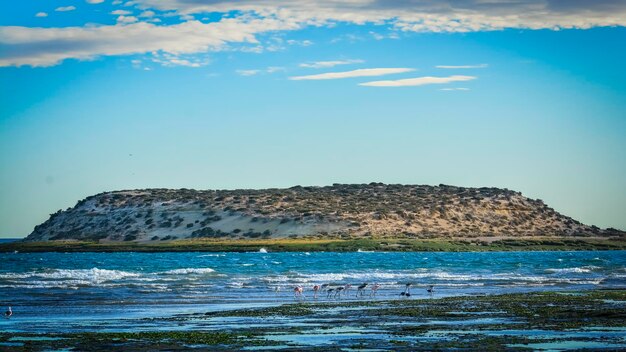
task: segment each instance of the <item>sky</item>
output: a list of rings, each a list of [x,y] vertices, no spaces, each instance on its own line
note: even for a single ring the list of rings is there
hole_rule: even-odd
[[[23,237],[57,210],[73,206],[84,197],[106,191],[142,188],[236,189],[374,182],[508,188],[542,200],[558,211],[587,224],[626,230],[626,3],[618,0],[526,0],[512,1],[457,0],[243,1],[195,0],[28,0],[0,3],[0,237]]]

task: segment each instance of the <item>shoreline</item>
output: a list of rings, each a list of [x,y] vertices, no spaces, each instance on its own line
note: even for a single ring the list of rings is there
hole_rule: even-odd
[[[294,301],[276,306],[206,312],[202,310],[177,315],[149,318],[138,318],[135,322],[151,322],[153,330],[134,330],[132,321],[127,322],[128,328],[118,332],[103,332],[99,331],[32,333],[20,332],[0,334],[0,346],[8,351],[29,350],[40,351],[71,347],[81,350],[101,351],[120,350],[237,350],[245,349],[317,351],[321,350],[366,349],[373,348],[398,351],[468,349],[492,350],[565,349],[597,348],[614,350],[626,348],[626,342],[622,338],[626,328],[626,289],[596,289],[587,291],[545,292],[431,298],[378,300],[367,299],[334,302]],[[161,329],[168,323],[188,327],[185,329]]]
[[[609,238],[603,239],[545,237],[543,238],[506,238],[485,240],[473,239],[415,239],[393,238],[367,239],[281,239],[259,240],[212,240],[200,239],[171,241],[164,243],[110,242],[103,243],[74,241],[21,242],[0,243],[0,253],[15,252],[31,253],[44,252],[201,252],[257,252],[264,249],[270,252],[356,252],[360,251],[393,252],[495,252],[518,251],[586,251],[609,250],[626,250],[626,240]]]

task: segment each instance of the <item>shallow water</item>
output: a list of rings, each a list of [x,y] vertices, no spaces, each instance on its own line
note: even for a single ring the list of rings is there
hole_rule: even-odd
[[[261,307],[294,301],[291,290],[296,285],[304,285],[306,300],[313,300],[312,285],[317,284],[343,285],[349,283],[354,286],[342,300],[356,300],[356,285],[366,282],[382,284],[376,298],[369,298],[370,291],[366,289],[363,299],[396,299],[408,281],[413,283],[412,298],[427,298],[426,285],[435,285],[434,298],[455,295],[468,295],[547,290],[584,290],[588,289],[626,287],[626,251],[584,252],[431,253],[183,253],[0,253],[0,305],[13,305],[14,318],[0,320],[0,330],[25,332],[114,331],[172,329],[205,329],[206,325],[190,323],[183,326],[175,322],[154,324],[148,321],[137,323],[138,318],[164,317],[246,307]],[[325,295],[320,295],[319,301],[327,300]]]

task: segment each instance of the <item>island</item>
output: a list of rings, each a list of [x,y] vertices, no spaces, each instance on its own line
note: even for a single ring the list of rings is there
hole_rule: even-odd
[[[221,190],[163,189],[126,190],[100,193],[81,200],[73,207],[55,212],[48,220],[37,226],[23,241],[1,244],[0,251],[105,251],[257,251],[261,249],[279,251],[486,251],[523,250],[605,250],[626,248],[626,232],[613,228],[606,229],[584,224],[552,209],[541,200],[528,198],[516,191],[490,187],[476,188],[460,187],[440,184],[436,186],[373,183],[366,184],[335,184],[323,187],[309,186],[296,186],[289,188]]]

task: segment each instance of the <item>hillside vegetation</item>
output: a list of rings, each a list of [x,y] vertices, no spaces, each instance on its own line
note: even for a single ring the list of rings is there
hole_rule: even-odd
[[[539,200],[524,197],[521,193],[499,188],[470,188],[441,185],[437,186],[415,185],[390,185],[379,183],[364,184],[336,184],[325,187],[305,187],[297,186],[286,189],[232,190],[149,189],[108,192],[92,196],[78,202],[75,207],[52,214],[49,220],[40,225],[27,237],[28,241],[60,240],[150,242],[184,239],[269,239],[292,238],[318,239],[327,238],[350,239],[373,238],[412,238],[416,239],[555,236],[574,237],[624,237],[624,232],[587,225],[560,214]]]

